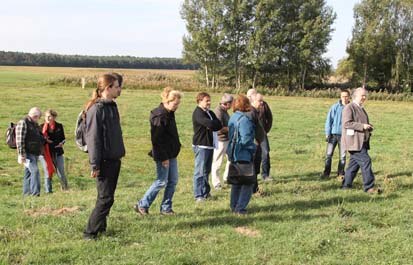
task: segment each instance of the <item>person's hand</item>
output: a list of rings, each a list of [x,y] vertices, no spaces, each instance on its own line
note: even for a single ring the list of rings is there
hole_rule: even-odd
[[[369,124],[363,124],[364,131],[365,130],[372,131],[373,130],[373,126]]]
[[[162,166],[165,167],[169,167],[169,160],[166,160],[162,161]]]
[[[328,142],[330,141],[331,135],[326,135],[326,137],[325,141]]]
[[[92,170],[91,173],[90,177],[93,178],[95,178],[99,176],[100,172],[100,170]]]
[[[18,162],[19,164],[23,164],[27,161],[26,160],[25,156],[23,156],[19,155],[18,158]]]
[[[63,143],[59,143],[59,144],[54,147],[56,148],[62,148],[63,147]]]

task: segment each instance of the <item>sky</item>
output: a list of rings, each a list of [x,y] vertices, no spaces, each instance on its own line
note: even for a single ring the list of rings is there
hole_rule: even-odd
[[[1,0],[2,10],[8,10],[0,15],[0,51],[41,52],[67,54],[96,55],[126,55],[142,57],[181,57],[182,51],[182,37],[186,32],[185,23],[180,16],[180,10],[183,0],[40,0],[15,0],[11,1]],[[338,60],[344,57],[347,40],[351,37],[351,32],[353,24],[353,6],[359,0],[327,0],[327,4],[333,8],[337,15],[334,27],[335,29],[325,57],[330,58],[335,68]]]

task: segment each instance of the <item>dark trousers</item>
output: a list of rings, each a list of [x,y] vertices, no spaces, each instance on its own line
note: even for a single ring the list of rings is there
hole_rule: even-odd
[[[258,179],[257,177],[260,172],[260,166],[261,162],[262,154],[261,146],[256,144],[256,151],[254,155],[254,163],[256,178],[257,181],[256,182],[253,186],[253,193],[255,193],[259,190],[258,183]]]
[[[270,175],[270,167],[271,169],[270,161],[270,157],[269,152],[270,154],[270,148],[268,138],[266,134],[265,135],[264,139],[260,144],[261,150],[262,168],[261,174],[263,178],[269,177]]]
[[[367,146],[363,145],[362,149],[359,151],[350,151],[350,160],[347,168],[345,172],[345,177],[343,181],[343,188],[351,188],[354,179],[359,169],[361,169],[363,180],[363,187],[364,191],[366,191],[374,186],[375,178],[372,170],[371,159],[368,153]]]
[[[90,216],[84,234],[96,236],[100,232],[106,231],[106,219],[114,202],[114,195],[116,188],[121,164],[121,160],[114,160],[110,161],[106,160],[101,163],[100,174],[96,179],[97,191],[97,199],[95,207]]]
[[[332,159],[336,146],[338,145],[339,151],[339,156],[340,156],[338,164],[337,175],[343,175],[345,174],[344,167],[345,169],[346,157],[346,152],[341,147],[341,135],[333,134],[328,140],[326,151],[325,165],[324,172],[323,171],[324,176],[330,176],[331,171]]]

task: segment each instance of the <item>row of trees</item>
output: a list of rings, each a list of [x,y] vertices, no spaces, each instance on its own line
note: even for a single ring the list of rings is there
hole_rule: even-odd
[[[355,6],[354,11],[355,25],[353,29],[352,37],[348,44],[347,49],[348,57],[341,60],[338,66],[337,73],[349,79],[352,83],[361,84],[380,89],[386,89],[392,92],[407,91],[413,91],[413,0],[364,0]]]
[[[324,0],[185,0],[182,6],[181,15],[186,22],[187,34],[183,39],[184,50],[183,57],[186,62],[199,65],[202,71],[206,85],[213,88],[223,85],[230,85],[240,88],[241,83],[254,87],[258,85],[267,86],[284,86],[290,89],[301,88],[308,84],[321,81],[324,76],[330,73],[331,66],[329,60],[323,58],[333,30],[332,26],[336,16],[332,9],[328,6]]]
[[[194,64],[186,64],[182,62],[182,59],[172,58],[145,58],[129,56],[91,56],[69,55],[63,55],[47,53],[40,53],[32,54],[34,53],[11,52],[0,51],[0,65],[27,66],[43,66],[66,67],[80,67],[103,68],[120,68],[143,69],[195,69],[198,67]]]

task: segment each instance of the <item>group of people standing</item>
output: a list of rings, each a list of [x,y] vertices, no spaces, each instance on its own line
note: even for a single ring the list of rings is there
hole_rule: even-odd
[[[68,190],[68,183],[65,175],[64,164],[64,153],[63,146],[65,142],[64,126],[56,121],[57,115],[57,111],[50,109],[46,110],[45,115],[45,121],[39,127],[38,123],[42,115],[41,111],[38,107],[34,107],[29,110],[28,115],[17,123],[16,128],[16,143],[18,155],[18,163],[24,165],[23,190],[23,195],[39,196],[41,184],[38,163],[39,160],[42,164],[44,175],[44,187],[46,193],[52,193],[52,177],[55,172],[60,180],[62,190]]]
[[[196,97],[197,105],[192,115],[193,131],[192,147],[194,155],[193,194],[196,203],[203,203],[212,197],[209,176],[211,172],[212,185],[215,190],[221,190],[225,182],[231,184],[230,201],[230,208],[233,213],[242,215],[247,213],[247,207],[253,193],[258,190],[257,175],[261,172],[263,181],[271,181],[268,133],[272,128],[273,117],[269,106],[255,89],[250,89],[247,94],[234,97],[225,93],[215,110],[211,111],[211,96],[205,92],[198,93]],[[95,91],[85,107],[85,133],[92,178],[96,178],[97,192],[96,204],[91,214],[83,234],[85,239],[96,239],[98,234],[106,231],[107,217],[114,202],[114,197],[121,166],[121,159],[125,154],[121,125],[116,100],[121,94],[123,77],[116,73],[108,73],[99,77]],[[332,156],[335,148],[339,146],[340,156],[337,174],[341,181],[343,189],[350,189],[359,167],[363,174],[364,191],[371,193],[380,192],[374,186],[374,177],[371,167],[371,160],[368,154],[373,127],[364,108],[368,92],[363,88],[357,88],[353,94],[351,104],[349,91],[343,90],[339,101],[329,109],[325,126],[327,145],[325,167],[321,178],[329,178],[331,171]],[[159,212],[164,215],[174,215],[173,198],[179,177],[177,160],[181,147],[175,116],[183,96],[181,92],[167,86],[161,94],[161,103],[150,112],[150,126],[152,147],[149,153],[155,163],[156,179],[134,206],[134,210],[141,215],[149,215],[149,209],[161,189],[165,189]],[[40,196],[40,179],[37,161],[42,161],[46,177],[45,184],[46,192],[52,192],[51,175],[56,171],[63,189],[68,188],[64,170],[63,146],[65,142],[63,126],[56,121],[57,113],[53,110],[46,111],[45,124],[37,125],[42,113],[38,108],[32,108],[26,117],[16,125],[16,139],[18,154],[18,162],[25,165],[23,185],[23,194],[28,195]],[[254,165],[255,179],[254,183],[230,183],[228,176],[230,163],[250,163]],[[223,157],[227,158],[224,172],[221,179],[220,174]],[[350,154],[350,161],[346,171],[344,170],[347,150]],[[228,111],[232,108],[233,113],[230,117]]]
[[[324,179],[330,178],[332,158],[334,150],[338,145],[339,149],[339,158],[337,176],[338,180],[342,182],[342,189],[351,189],[355,177],[360,168],[363,179],[363,190],[368,193],[381,193],[381,189],[375,187],[375,177],[372,168],[371,158],[368,153],[370,146],[370,139],[372,135],[373,127],[369,120],[368,115],[364,107],[368,94],[367,90],[361,86],[353,91],[352,98],[353,102],[350,102],[350,92],[347,90],[342,90],[340,94],[340,100],[331,107],[327,115],[325,126],[326,139],[327,143],[325,165],[321,178]],[[350,159],[348,167],[344,170],[346,162],[346,154],[348,151],[350,155]]]

